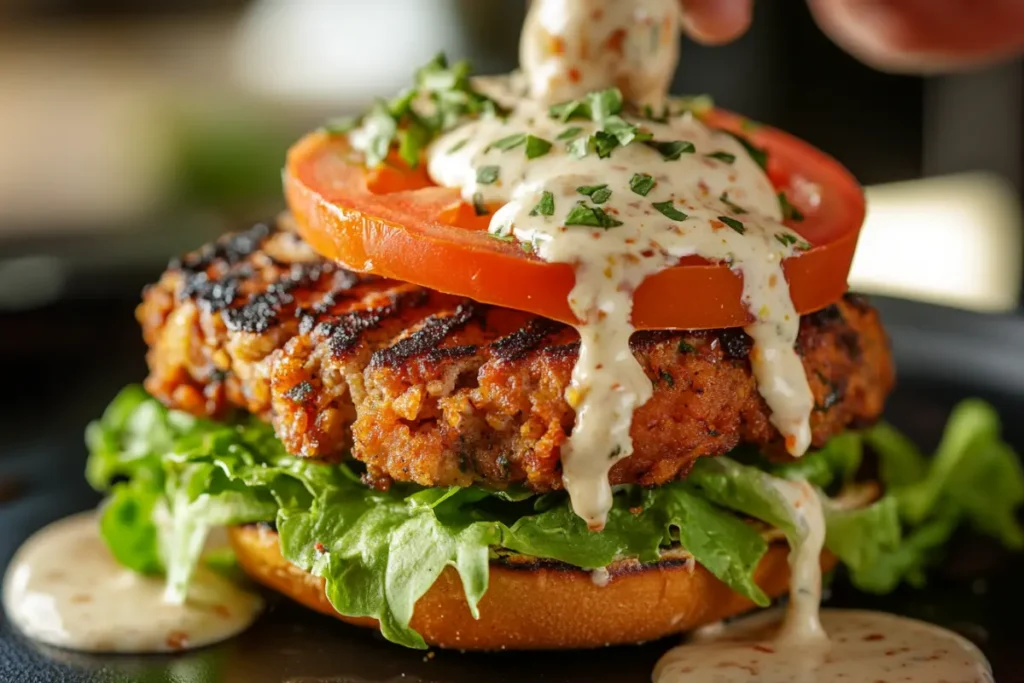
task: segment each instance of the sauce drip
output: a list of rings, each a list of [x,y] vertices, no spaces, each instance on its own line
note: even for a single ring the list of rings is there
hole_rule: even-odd
[[[865,611],[820,610],[821,582],[820,556],[825,542],[825,523],[822,502],[815,488],[809,482],[774,479],[774,487],[789,505],[796,529],[787,535],[790,546],[790,601],[783,617],[780,610],[769,611],[722,626],[705,628],[687,643],[668,651],[654,668],[653,683],[842,683],[846,681],[902,681],[908,683],[981,683],[993,681],[987,661],[976,647],[958,635],[933,625],[888,614]]]
[[[164,600],[165,583],[162,577],[141,576],[117,564],[100,537],[96,513],[88,512],[60,520],[38,531],[17,551],[4,577],[3,602],[12,623],[29,637],[54,646],[84,651],[134,653],[165,652],[196,648],[225,640],[248,628],[262,610],[262,600],[202,565],[195,570],[186,603],[179,605]]]
[[[684,141],[693,148],[670,159],[653,146],[637,143],[615,148],[605,159],[595,152],[580,157],[561,142],[531,159],[521,143],[510,149],[503,142],[527,134],[553,142],[570,130],[579,140],[600,130],[600,124],[590,120],[561,121],[551,116],[546,106],[521,94],[514,79],[492,79],[479,86],[501,103],[515,105],[509,117],[473,120],[436,141],[429,151],[428,172],[437,183],[460,188],[467,201],[505,205],[493,215],[489,230],[497,237],[519,241],[545,261],[569,263],[575,268],[575,284],[568,303],[580,321],[581,348],[566,398],[576,412],[576,425],[562,451],[563,479],[576,513],[594,529],[602,528],[613,498],[607,475],[613,465],[633,452],[630,434],[633,412],[653,395],[651,382],[629,348],[633,293],[646,277],[677,264],[681,258],[695,254],[729,264],[744,277],[743,300],[757,320],[746,328],[754,342],[752,361],[761,392],[771,409],[773,422],[786,438],[791,454],[801,455],[810,444],[809,415],[814,403],[800,359],[794,349],[799,323],[782,269],[783,260],[798,253],[803,238],[782,224],[780,203],[766,174],[733,136],[707,127],[687,110],[660,122],[622,115],[659,141]]]

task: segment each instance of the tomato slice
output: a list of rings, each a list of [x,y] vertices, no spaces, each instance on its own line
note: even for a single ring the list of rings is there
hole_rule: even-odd
[[[488,235],[489,216],[477,216],[456,189],[435,186],[422,167],[410,170],[395,160],[368,171],[343,137],[314,133],[299,141],[289,152],[284,178],[286,199],[302,235],[320,253],[353,270],[364,271],[570,323],[577,322],[566,301],[575,279],[571,265],[549,263]],[[862,192],[854,177],[835,160],[799,139],[766,126],[743,134],[769,152],[769,178],[805,216],[803,221],[788,224],[811,244],[813,248],[784,262],[784,268],[795,306],[801,314],[818,310],[836,301],[846,291],[848,274],[866,209]],[[741,326],[753,320],[741,302],[742,278],[726,266],[691,257],[647,279],[634,294],[633,324],[639,329],[703,329]],[[709,125],[740,133],[742,118],[716,109],[704,118]]]

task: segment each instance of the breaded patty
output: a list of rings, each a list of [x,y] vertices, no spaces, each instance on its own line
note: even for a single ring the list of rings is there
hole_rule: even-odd
[[[171,264],[158,283],[147,288],[137,314],[149,349],[147,390],[171,407],[216,419],[241,408],[271,422],[288,451],[298,456],[336,460],[351,454],[366,465],[368,481],[379,486],[406,480],[429,486],[481,484],[501,488],[518,483],[538,492],[561,489],[560,448],[571,431],[575,414],[563,398],[578,351],[578,336],[571,327],[526,314],[438,293],[413,285],[349,272],[323,260],[287,228],[259,225],[244,233],[228,236]],[[632,429],[635,453],[612,468],[612,483],[660,484],[685,474],[697,457],[719,455],[746,443],[784,458],[782,441],[757,390],[748,359],[752,340],[740,329],[638,332],[631,341],[633,351],[654,384],[654,398],[635,412]],[[862,298],[848,297],[833,306],[802,318],[798,346],[817,405],[811,419],[814,446],[847,429],[877,419],[894,380],[888,343],[876,313]]]

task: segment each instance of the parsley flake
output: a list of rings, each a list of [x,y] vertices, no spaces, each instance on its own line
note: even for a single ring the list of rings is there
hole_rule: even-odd
[[[745,227],[743,223],[737,219],[726,216],[719,216],[718,219],[726,225],[741,235],[745,233]]]
[[[630,187],[633,192],[641,196],[646,196],[657,183],[652,176],[648,174],[637,173],[632,176],[630,183]]]
[[[580,226],[604,228],[605,229],[622,226],[623,223],[610,216],[603,210],[597,207],[588,206],[585,202],[581,201],[575,205],[566,218],[564,224],[567,226]]]
[[[495,165],[490,165],[488,166],[484,166],[477,169],[476,177],[477,183],[489,185],[495,183],[498,179],[500,172],[500,167]]]
[[[784,246],[789,246],[797,243],[798,239],[797,237],[789,233],[776,233],[774,238]]]
[[[588,137],[582,137],[574,140],[568,143],[566,147],[568,153],[573,157],[577,159],[581,159],[587,156],[591,150],[591,142],[592,138]]]
[[[550,216],[554,215],[555,205],[553,193],[548,191],[544,191],[539,201],[533,209],[531,210],[529,215],[534,216],[540,215],[543,216]]]
[[[684,221],[688,219],[688,215],[675,208],[672,199],[664,202],[658,202],[651,204],[655,209],[668,218],[675,221]]]
[[[447,151],[448,154],[452,154],[464,148],[469,141],[468,138],[456,143],[450,147]]]
[[[667,142],[657,141],[647,143],[657,150],[666,161],[671,161],[678,160],[682,154],[695,153],[695,147],[692,142],[686,141],[669,141]]]
[[[483,199],[483,194],[478,192],[473,194],[472,199],[473,207],[476,215],[479,216],[487,215],[489,211]]]
[[[680,340],[678,347],[678,351],[682,354],[694,352],[696,348],[685,340]]]
[[[581,186],[576,188],[578,193],[590,197],[592,202],[596,204],[603,204],[610,198],[612,191],[608,189],[606,184],[601,185],[587,186]]]
[[[785,192],[778,193],[778,198],[782,214],[784,220],[788,220],[796,222],[800,222],[804,220],[804,216],[801,211],[791,204],[786,196]]]
[[[742,215],[748,213],[748,211],[730,200],[728,196],[728,192],[724,192],[719,198],[719,201],[723,204],[733,213],[737,215]]]
[[[526,146],[525,151],[527,159],[533,159],[547,154],[552,147],[552,143],[542,138],[531,135],[527,135],[525,139]]]
[[[526,134],[522,133],[516,133],[502,138],[493,142],[488,146],[488,150],[492,148],[507,151],[523,144],[526,140]]]
[[[728,131],[723,131],[738,141],[744,148],[751,157],[763,170],[767,170],[767,152],[765,149],[758,147],[752,143],[744,136]]]
[[[571,140],[579,136],[583,131],[582,127],[574,126],[566,129],[556,137],[556,140],[561,141],[566,141]]]
[[[736,158],[733,154],[726,152],[722,151],[719,151],[704,155],[707,157],[718,160],[728,164],[733,164]]]

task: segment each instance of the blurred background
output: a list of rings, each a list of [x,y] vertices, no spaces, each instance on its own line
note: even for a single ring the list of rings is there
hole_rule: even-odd
[[[224,231],[281,210],[280,169],[289,142],[330,116],[360,111],[374,96],[392,93],[437,51],[472,59],[481,73],[514,68],[524,0],[0,0],[0,323],[5,385],[19,389],[4,398],[8,426],[22,414],[38,422],[36,399],[55,382],[112,394],[120,384],[143,377],[142,345],[131,313],[141,287],[158,276],[169,256],[193,248]],[[802,1],[759,2],[752,32],[731,46],[710,49],[686,43],[675,91],[710,94],[718,104],[793,132],[838,157],[869,187],[870,213],[852,278],[857,289],[974,310],[1011,312],[1020,309],[1022,248],[1021,200],[1024,177],[1024,68],[1019,60],[960,75],[920,78],[876,73],[841,52],[816,29]],[[95,395],[65,417],[77,426],[95,411]]]

